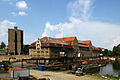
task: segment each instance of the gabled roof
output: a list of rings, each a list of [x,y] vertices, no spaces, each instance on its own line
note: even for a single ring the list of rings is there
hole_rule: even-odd
[[[51,46],[58,47],[66,47],[64,46],[68,47],[72,47],[64,40],[57,39],[55,38],[48,37],[44,37],[38,40],[42,41],[41,42],[41,46],[43,47],[47,46],[45,47],[49,46],[53,47]],[[35,42],[33,43],[28,47],[36,47],[36,42]]]
[[[89,45],[91,42],[91,40],[86,40],[88,41],[81,41],[84,43]]]
[[[76,39],[76,37],[64,37],[62,38],[57,38],[59,39],[67,41],[72,41]]]
[[[43,43],[53,43],[58,44],[69,45],[65,40],[63,40],[55,38],[48,37],[44,37],[39,40]]]
[[[78,40],[79,47],[89,47],[91,42],[91,40],[83,41]]]
[[[106,49],[101,47],[100,47],[96,47],[102,50]]]
[[[57,39],[64,40],[69,44],[72,45],[74,45],[74,39],[75,41],[76,37],[62,37],[64,38],[59,38]]]
[[[100,49],[94,46],[92,46],[92,50],[96,50],[99,51]]]
[[[28,46],[30,47],[35,47],[36,46],[36,42],[34,42],[30,45]]]

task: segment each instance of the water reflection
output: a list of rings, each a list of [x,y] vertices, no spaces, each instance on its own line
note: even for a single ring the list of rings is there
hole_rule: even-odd
[[[105,66],[101,67],[99,72],[97,73],[100,75],[112,75],[118,77],[120,74],[120,63],[115,62],[111,62],[109,63]]]
[[[113,69],[116,70],[120,70],[120,63],[116,62],[113,62],[112,65],[113,65]]]

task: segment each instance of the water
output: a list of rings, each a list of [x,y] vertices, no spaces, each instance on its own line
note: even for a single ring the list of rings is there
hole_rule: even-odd
[[[97,73],[100,75],[111,75],[117,77],[120,75],[120,63],[115,62],[111,62],[106,65],[107,66],[100,67],[100,71]]]

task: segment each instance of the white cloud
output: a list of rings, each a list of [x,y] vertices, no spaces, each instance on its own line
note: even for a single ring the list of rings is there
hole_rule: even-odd
[[[18,15],[14,12],[9,13],[14,16]]]
[[[90,21],[90,17],[88,17],[92,15],[89,12],[91,9],[93,3],[92,1],[94,0],[75,0],[75,2],[73,2],[69,3],[70,9],[72,6],[72,14],[70,18],[69,16],[69,22],[61,23],[55,25],[51,25],[51,23],[49,22],[46,23],[45,29],[42,35],[43,38],[43,36],[58,37],[75,36],[80,40],[85,40],[89,39],[93,41],[91,42],[96,46],[104,47],[107,48],[112,49],[113,46],[119,44],[120,42],[120,25],[111,24],[106,22],[94,21]],[[74,15],[75,14],[77,15]]]
[[[20,2],[16,2],[16,6],[20,9],[28,9],[27,3],[24,1],[18,1]]]
[[[1,22],[0,23],[0,43],[2,41],[6,43],[7,43],[8,35],[7,37],[8,28],[10,27],[14,27],[16,23],[15,22],[7,21],[9,20],[5,20]]]
[[[118,46],[116,45],[120,44],[120,36],[116,37],[113,41],[113,45],[110,46]]]
[[[85,20],[85,21],[89,19],[91,16],[91,12],[90,8],[92,7],[93,1],[94,0],[75,0],[74,2],[70,2],[68,5],[68,7],[72,12],[71,16],[73,17],[77,17],[78,19],[78,16],[81,20]]]
[[[23,16],[27,15],[27,13],[22,11],[21,10],[18,14],[18,15]]]

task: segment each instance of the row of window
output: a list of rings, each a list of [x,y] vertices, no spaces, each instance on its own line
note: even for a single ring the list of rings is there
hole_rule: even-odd
[[[46,50],[48,50],[48,48],[41,48]],[[39,47],[38,49],[37,47],[37,50],[41,50],[40,49]]]
[[[29,55],[32,56],[50,56],[48,55]]]
[[[48,51],[41,51],[41,53],[48,53]],[[37,51],[37,53],[40,53],[40,51]]]
[[[48,53],[48,51],[41,51],[41,53]],[[31,51],[31,53],[36,53],[36,51]],[[40,53],[40,51],[37,51],[37,53]]]

